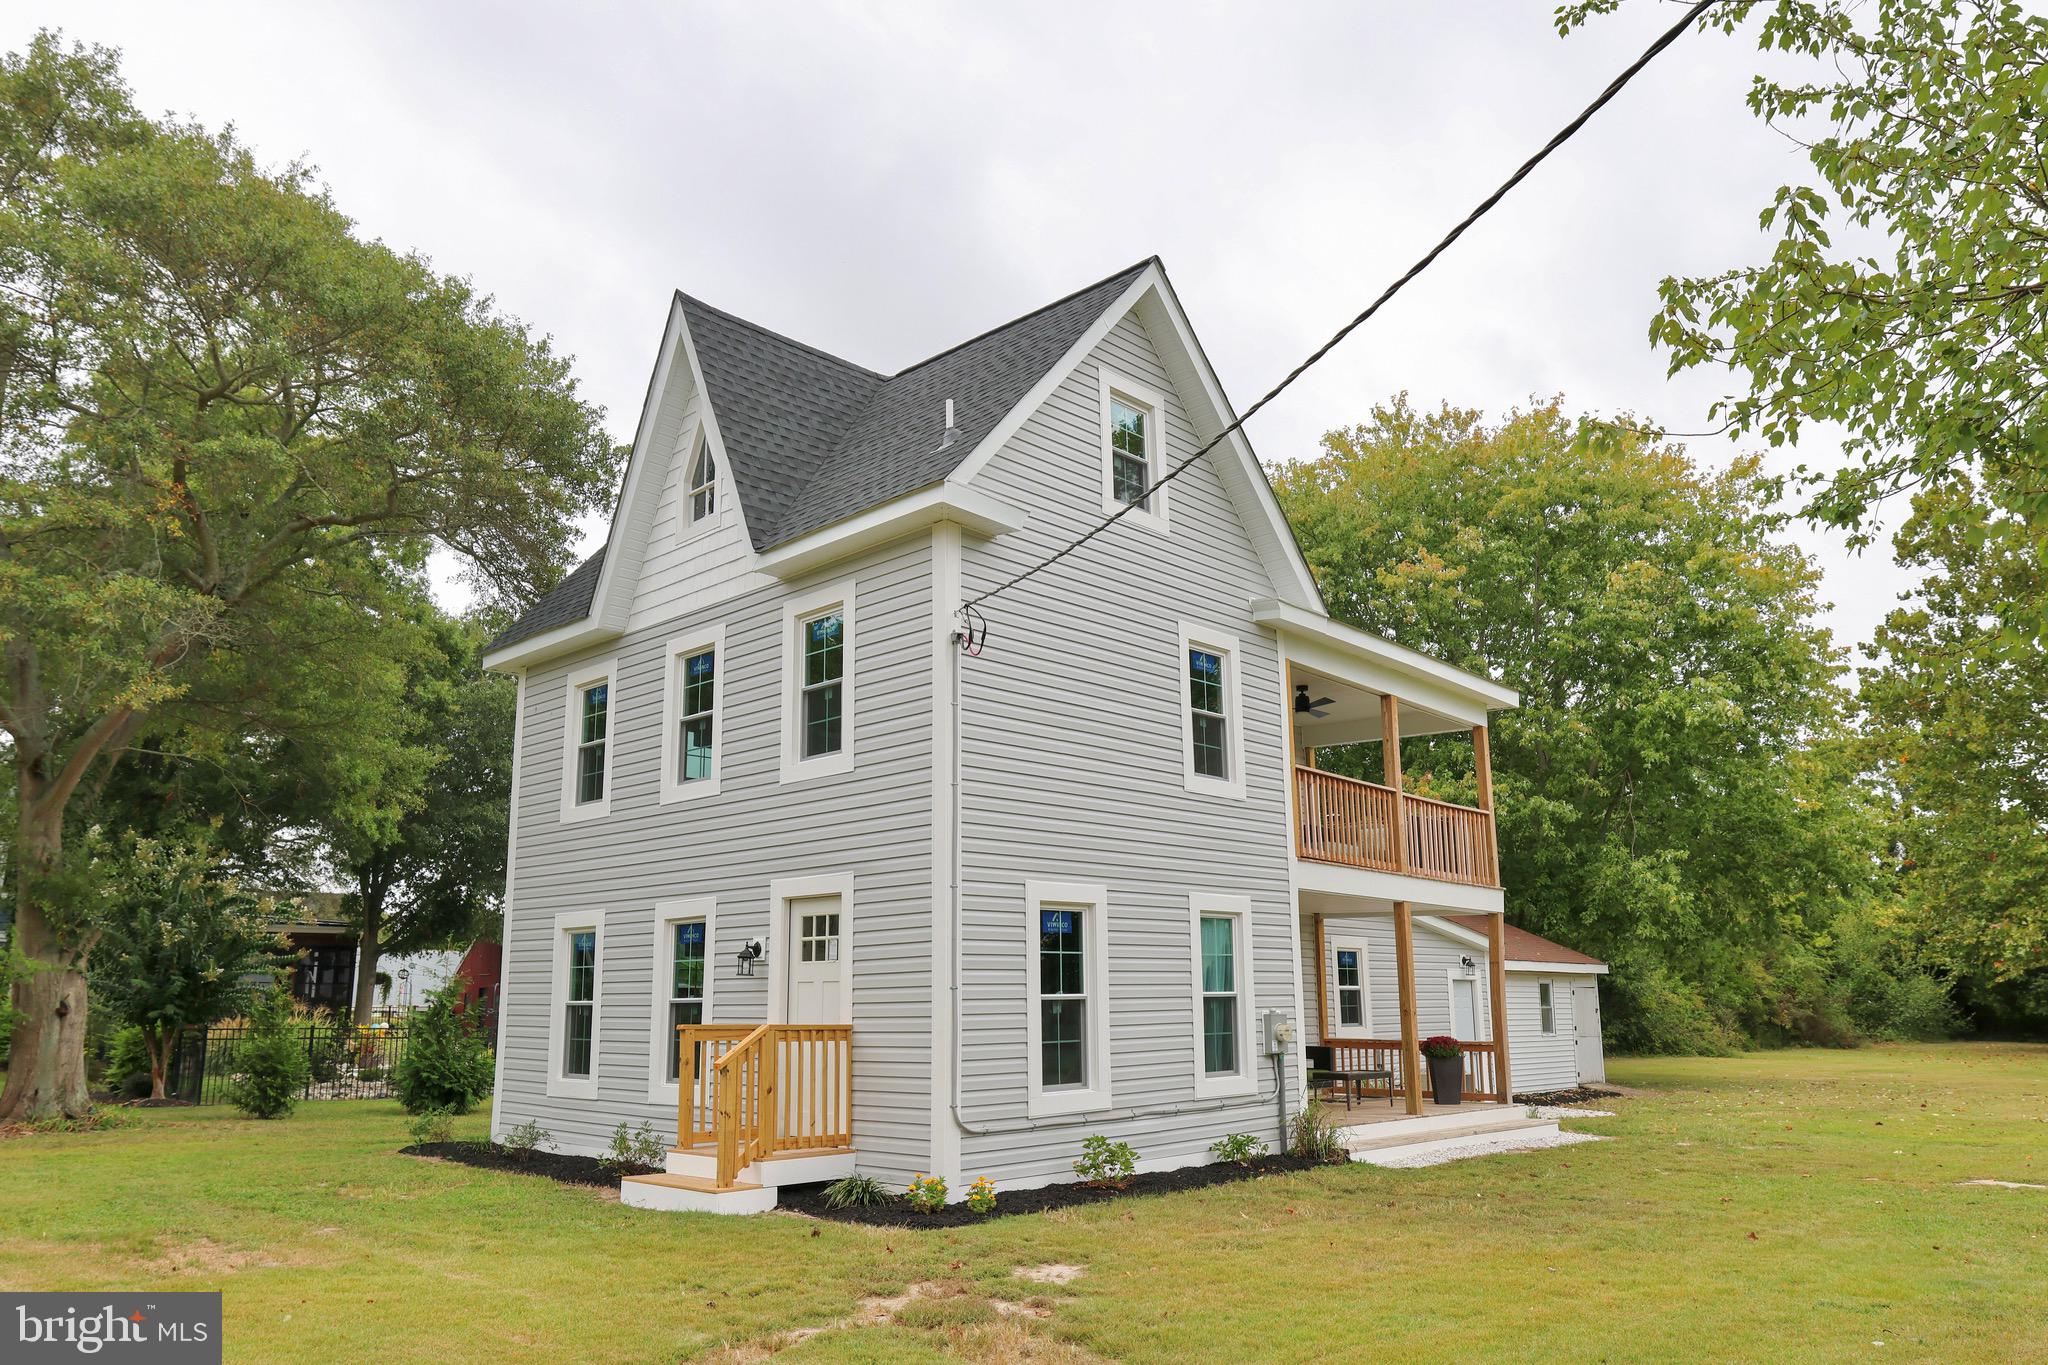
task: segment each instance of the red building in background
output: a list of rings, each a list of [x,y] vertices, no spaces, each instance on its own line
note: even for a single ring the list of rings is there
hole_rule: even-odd
[[[477,1024],[495,1041],[498,998],[501,986],[502,949],[500,943],[480,940],[470,945],[455,970],[455,979],[460,987],[456,1012],[466,1015],[473,1009],[477,1012]]]

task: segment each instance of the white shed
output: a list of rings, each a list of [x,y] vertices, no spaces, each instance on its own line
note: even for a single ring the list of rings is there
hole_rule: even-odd
[[[1598,978],[1608,972],[1607,963],[1512,925],[1505,927],[1507,1016],[1513,1086],[1517,1093],[1542,1093],[1605,1080]],[[1483,943],[1484,916],[1446,916],[1443,922],[1477,934]]]

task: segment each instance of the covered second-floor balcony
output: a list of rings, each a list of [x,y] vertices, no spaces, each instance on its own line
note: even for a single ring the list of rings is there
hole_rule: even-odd
[[[1290,670],[1296,856],[1304,860],[1490,888],[1500,886],[1492,798],[1488,729],[1296,664]],[[1456,735],[1456,768],[1463,771],[1466,735],[1477,802],[1469,807],[1404,790],[1403,739]],[[1352,775],[1361,768],[1378,771],[1379,782]],[[1350,772],[1330,771],[1329,762],[1341,763]]]

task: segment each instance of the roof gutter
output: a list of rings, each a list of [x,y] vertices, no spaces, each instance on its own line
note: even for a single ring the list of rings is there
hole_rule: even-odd
[[[486,654],[479,660],[483,669],[505,673],[516,673],[551,659],[583,650],[617,639],[622,632],[587,617],[518,641]]]

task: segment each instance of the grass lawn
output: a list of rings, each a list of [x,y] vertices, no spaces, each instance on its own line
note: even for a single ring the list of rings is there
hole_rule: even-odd
[[[219,1109],[149,1111],[126,1130],[0,1141],[0,1288],[223,1288],[228,1359],[582,1359],[977,1360],[1339,1360],[1390,1357],[2048,1360],[2048,1191],[1963,1185],[1981,1177],[2048,1185],[2048,1046],[1974,1044],[1614,1062],[1613,1080],[1655,1093],[1613,1103],[1619,1117],[1575,1125],[1617,1140],[1407,1172],[1350,1166],[938,1233],[871,1231],[783,1216],[729,1220],[638,1211],[552,1182],[400,1157],[405,1120],[389,1102],[315,1102],[282,1123],[256,1123]],[[1085,1270],[1067,1287],[1034,1286],[1014,1271],[1058,1262]],[[891,1315],[871,1301],[915,1287],[922,1295]],[[459,1121],[458,1136],[483,1133],[481,1117]]]

